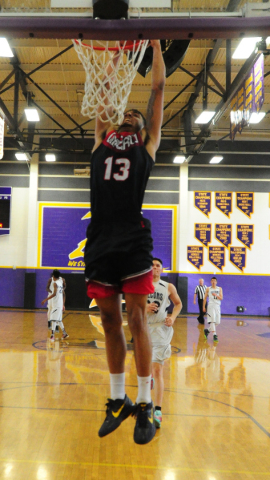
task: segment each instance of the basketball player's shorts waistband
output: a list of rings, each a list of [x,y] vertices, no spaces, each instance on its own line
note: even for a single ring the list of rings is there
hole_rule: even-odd
[[[116,294],[126,293],[135,294],[148,295],[154,292],[152,268],[150,270],[125,279],[118,285],[110,285],[95,281],[91,280],[86,282],[87,286],[87,293],[88,297],[97,299],[102,298],[106,298]]]

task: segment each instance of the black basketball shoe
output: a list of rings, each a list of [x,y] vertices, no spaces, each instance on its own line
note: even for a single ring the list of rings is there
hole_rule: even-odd
[[[204,329],[204,336],[206,341],[207,339],[207,338],[209,334],[210,333],[208,329]]]
[[[134,442],[138,444],[146,444],[150,442],[154,437],[156,432],[156,428],[154,422],[154,415],[153,402],[147,404],[145,403],[140,403],[137,405],[135,405],[135,409],[133,414],[136,418],[136,422],[134,432]]]
[[[130,399],[129,399],[126,394],[124,400],[120,399],[113,400],[109,398],[106,404],[107,409],[106,410],[106,417],[98,433],[99,437],[104,437],[118,428],[124,419],[125,420],[134,410],[134,405]]]

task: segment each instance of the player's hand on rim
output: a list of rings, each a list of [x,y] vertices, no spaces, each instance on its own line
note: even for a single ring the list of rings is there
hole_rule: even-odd
[[[160,47],[160,40],[149,40],[149,44],[152,48],[159,47]]]

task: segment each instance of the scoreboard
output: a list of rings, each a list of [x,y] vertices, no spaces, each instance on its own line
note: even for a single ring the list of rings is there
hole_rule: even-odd
[[[0,187],[0,235],[6,235],[10,234],[10,226],[11,206],[11,195],[12,187]]]

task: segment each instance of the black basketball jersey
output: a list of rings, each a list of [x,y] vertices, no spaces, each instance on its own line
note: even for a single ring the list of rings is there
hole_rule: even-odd
[[[141,210],[144,194],[149,176],[154,163],[152,158],[147,151],[141,137],[140,133],[135,133],[110,131],[99,147],[93,152],[91,160],[91,176],[90,180],[92,221],[102,222],[107,221],[135,221],[141,218]]]

